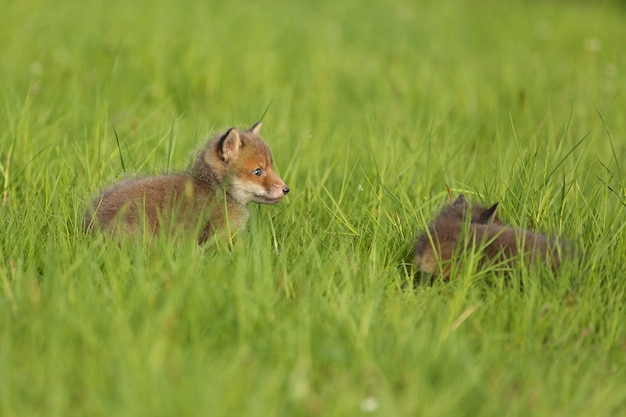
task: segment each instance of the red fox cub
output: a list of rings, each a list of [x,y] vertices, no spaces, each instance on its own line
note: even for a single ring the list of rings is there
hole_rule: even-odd
[[[276,204],[291,190],[274,170],[269,146],[260,138],[261,121],[247,130],[230,129],[211,139],[197,156],[190,171],[176,175],[155,176],[121,182],[107,189],[94,200],[85,220],[86,229],[97,229],[111,233],[132,235],[145,230],[155,235],[164,230],[168,232],[198,233],[197,240],[200,245],[215,235],[232,239],[237,231],[244,227],[249,217],[248,203]]]
[[[462,251],[473,248],[482,250],[482,264],[490,262],[507,263],[520,256],[530,263],[541,261],[555,269],[559,267],[565,251],[563,243],[534,232],[507,226],[496,215],[498,203],[487,209],[477,205],[470,207],[464,196],[460,195],[451,205],[443,210],[428,227],[428,231],[420,235],[415,246],[415,255],[414,262],[419,271],[449,279],[452,258],[456,255],[461,255]]]

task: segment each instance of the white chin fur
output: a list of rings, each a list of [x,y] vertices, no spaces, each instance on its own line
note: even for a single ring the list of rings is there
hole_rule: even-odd
[[[280,200],[284,194],[281,189],[277,191],[281,191],[280,195],[276,192],[269,192],[259,184],[242,181],[236,178],[233,178],[230,185],[229,194],[237,201],[241,204],[246,205],[253,201],[266,204],[274,204]]]

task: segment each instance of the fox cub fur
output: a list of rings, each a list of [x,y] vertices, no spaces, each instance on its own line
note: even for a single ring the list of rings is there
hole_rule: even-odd
[[[450,277],[451,263],[454,257],[473,247],[482,250],[482,265],[492,262],[508,265],[513,259],[521,257],[529,263],[542,262],[550,266],[553,270],[559,267],[565,252],[564,244],[558,240],[550,239],[541,234],[522,229],[514,228],[504,224],[496,214],[498,203],[488,208],[477,205],[471,206],[462,194],[438,215],[429,226],[427,231],[418,237],[414,253],[414,263],[419,271],[446,278]]]
[[[104,190],[102,194],[94,199],[85,219],[85,228],[100,230],[116,235],[120,234],[133,235],[144,230],[154,235],[164,231],[168,232],[197,233],[197,240],[200,245],[215,235],[232,239],[237,231],[244,227],[249,217],[248,203],[276,204],[291,190],[274,170],[272,157],[268,145],[260,138],[261,121],[247,130],[232,128],[210,140],[198,154],[190,170],[177,175],[152,176],[140,179],[124,181]]]

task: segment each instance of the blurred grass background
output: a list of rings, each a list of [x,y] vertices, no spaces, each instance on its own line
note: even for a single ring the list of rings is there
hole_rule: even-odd
[[[85,1],[0,1],[0,416],[276,415],[492,416],[509,415],[621,416],[626,412],[626,330],[624,324],[626,233],[624,159],[626,147],[625,5],[617,1],[319,1],[315,2]],[[276,167],[292,190],[287,200],[274,207],[254,207],[248,230],[233,251],[171,242],[103,242],[80,232],[85,203],[104,186],[128,175],[181,171],[208,135],[234,125],[248,128],[269,107],[262,132],[273,151]],[[522,268],[506,283],[493,274],[468,268],[451,282],[412,288],[411,249],[415,236],[448,199],[446,184],[475,201],[500,202],[501,217],[514,224],[564,236],[585,254],[582,265],[566,265],[555,278],[545,271]]]

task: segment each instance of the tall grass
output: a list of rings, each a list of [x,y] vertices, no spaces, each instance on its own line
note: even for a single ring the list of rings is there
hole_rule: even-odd
[[[0,361],[0,416],[276,415],[487,416],[618,416],[626,414],[626,328],[624,324],[626,244],[625,100],[624,5],[618,2],[373,1],[259,2],[89,1],[83,2],[27,0],[0,4]],[[167,240],[113,242],[81,232],[85,203],[104,186],[129,175],[183,171],[207,135],[233,125],[247,127],[262,116],[270,102],[262,133],[272,148],[277,169],[292,189],[287,200],[273,207],[255,207],[248,228],[232,249]],[[556,277],[543,268],[520,267],[505,281],[496,273],[463,266],[451,281],[414,286],[411,251],[415,236],[449,198],[446,186],[474,201],[500,202],[500,216],[510,223],[564,237],[577,248],[582,262],[565,264]]]

